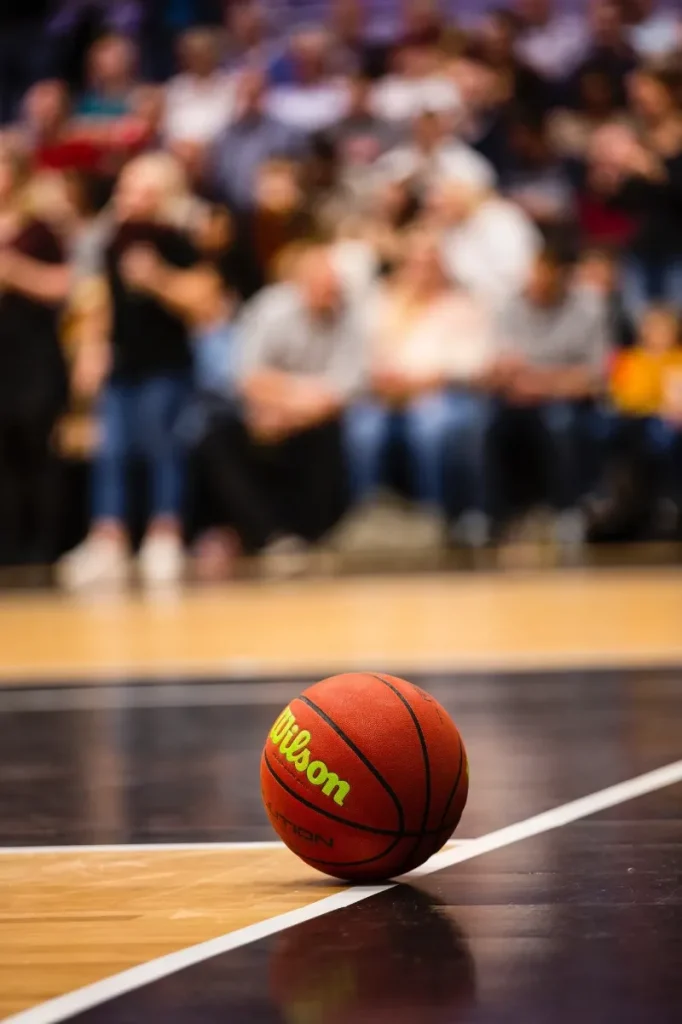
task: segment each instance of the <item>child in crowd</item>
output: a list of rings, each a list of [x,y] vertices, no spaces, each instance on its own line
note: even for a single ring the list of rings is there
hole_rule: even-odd
[[[656,470],[658,509],[669,528],[673,529],[682,507],[682,350],[679,320],[674,310],[661,306],[650,307],[641,321],[638,338],[633,348],[618,355],[614,362],[611,379],[611,394],[613,403],[619,415],[618,444],[648,459]]]

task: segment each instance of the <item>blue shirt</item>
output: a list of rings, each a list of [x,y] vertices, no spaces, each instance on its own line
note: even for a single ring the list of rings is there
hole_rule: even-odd
[[[248,209],[253,205],[254,187],[258,169],[267,160],[277,157],[299,158],[305,154],[306,146],[304,137],[296,130],[270,117],[264,116],[248,117],[229,126],[215,142],[209,164],[209,180],[213,190],[220,199],[240,209]]]

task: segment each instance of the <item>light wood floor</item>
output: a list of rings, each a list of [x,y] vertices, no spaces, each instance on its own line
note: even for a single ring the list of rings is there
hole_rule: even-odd
[[[207,672],[242,675],[332,671],[358,667],[395,669],[586,665],[667,662],[682,657],[682,569],[652,570],[589,570],[551,573],[310,581],[278,586],[240,583],[223,588],[170,595],[113,597],[78,601],[57,596],[0,599],[0,677],[4,683],[123,677],[128,673],[154,674]]]

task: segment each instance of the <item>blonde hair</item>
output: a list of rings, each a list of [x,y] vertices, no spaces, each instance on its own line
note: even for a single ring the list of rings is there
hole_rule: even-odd
[[[156,151],[138,156],[126,164],[122,173],[126,175],[139,175],[154,182],[160,198],[158,216],[160,220],[173,224],[183,219],[187,203],[191,198],[186,173],[180,161],[169,153],[161,151]]]

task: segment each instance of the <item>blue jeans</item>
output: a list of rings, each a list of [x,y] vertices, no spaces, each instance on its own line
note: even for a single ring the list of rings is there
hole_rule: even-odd
[[[445,507],[450,467],[465,493],[460,494],[458,502],[463,508],[477,507],[479,503],[475,490],[482,473],[483,428],[485,421],[483,401],[472,395],[437,392],[418,397],[401,410],[394,410],[377,401],[369,400],[352,407],[345,417],[345,439],[353,499],[357,501],[366,498],[379,488],[385,476],[389,446],[396,439],[403,444],[407,454],[415,496],[423,504]]]
[[[682,257],[671,257],[667,260],[653,261],[643,260],[635,256],[630,256],[624,263],[621,273],[621,286],[624,309],[633,324],[637,324],[648,307],[654,302],[663,302],[682,311]]]
[[[107,519],[126,520],[126,470],[131,457],[139,455],[148,463],[151,475],[150,516],[177,516],[181,513],[184,484],[184,451],[175,428],[190,392],[190,380],[182,376],[152,377],[136,383],[111,382],[106,388],[100,400],[99,413],[102,437],[93,472],[93,515],[96,520]]]

